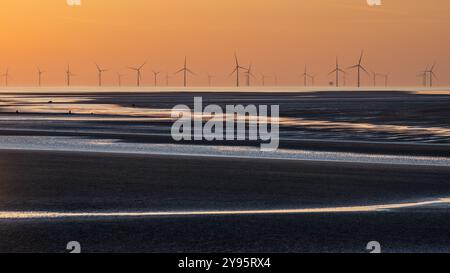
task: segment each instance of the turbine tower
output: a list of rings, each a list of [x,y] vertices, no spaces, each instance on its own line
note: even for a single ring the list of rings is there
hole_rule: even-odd
[[[388,74],[381,75],[384,77],[385,87],[388,87],[388,84],[390,73],[386,73]]]
[[[252,72],[252,66],[253,66],[251,62],[248,69],[247,68],[245,72],[246,80],[246,84],[248,87],[251,86],[251,77],[255,78],[254,74]]]
[[[190,70],[187,66],[187,60],[186,56],[184,60],[184,64],[183,68],[182,68],[176,72],[174,73],[177,74],[183,72],[184,79],[183,83],[184,81],[184,87],[187,87],[187,74],[189,73],[193,75],[197,75],[195,73]]]
[[[268,77],[268,76],[262,73],[261,74],[261,78],[262,86],[265,86],[265,81]]]
[[[304,85],[306,88],[307,84],[307,79],[308,77],[312,79],[312,76],[307,73],[307,67],[305,64],[305,69],[303,74],[300,76],[303,77],[304,81]]]
[[[338,57],[336,57],[336,65],[334,70],[329,73],[330,76],[331,74],[335,73],[336,77],[335,83],[336,87],[339,87],[339,73],[343,73],[345,76],[345,71],[340,68],[338,60]]]
[[[72,73],[70,69],[70,65],[67,66],[66,74],[66,78],[67,86],[70,86],[71,84],[71,77],[76,76],[76,75]]]
[[[214,77],[214,76],[208,73],[207,75],[208,79],[208,86],[212,86],[212,80]]]
[[[235,68],[231,74],[230,75],[230,76],[236,73],[236,87],[239,87],[240,85],[240,69],[245,70],[247,70],[247,68],[245,68],[239,65],[238,57],[237,56],[235,52]]]
[[[41,70],[39,66],[37,69],[38,75],[38,85],[40,88],[41,84],[42,74],[45,72]]]
[[[169,86],[169,82],[170,78],[169,73],[166,72],[165,78],[166,84],[166,86]]]
[[[344,86],[348,85],[346,84],[347,80],[347,72],[343,71],[343,82],[344,80],[343,84]]]
[[[349,69],[357,69],[357,84],[358,88],[361,87],[361,70],[365,72],[367,74],[369,74],[362,64],[362,63],[364,52],[362,51],[358,62],[357,64],[348,68]]]
[[[436,63],[434,63],[430,69],[425,72],[428,73],[429,77],[429,86],[432,87],[433,85],[433,79],[436,79],[437,81],[437,78],[434,72],[434,69],[436,65]]]
[[[102,84],[102,75],[103,73],[109,71],[106,69],[102,69],[96,62],[95,64],[98,71],[98,83],[101,88]]]
[[[154,77],[154,84],[155,88],[157,85],[157,81],[158,75],[162,72],[158,71],[153,71]]]
[[[310,75],[310,79],[311,79],[312,86],[315,86],[315,81],[316,75]]]
[[[142,68],[146,65],[147,61],[145,62],[140,66],[136,68],[137,67],[128,67],[128,69],[136,71],[137,77],[137,86],[140,87],[141,81],[140,83],[142,74],[141,71],[142,73]]]
[[[122,86],[122,79],[125,75],[118,73],[117,74],[118,85],[119,87]]]
[[[377,78],[378,76],[382,76],[382,74],[377,73],[373,71],[371,71],[373,75],[373,84],[375,88],[377,85]]]
[[[9,81],[9,68],[7,68],[5,73],[1,75],[1,76],[5,78],[5,86],[8,87]]]
[[[427,73],[429,72],[427,72],[429,69],[428,65],[425,69],[425,70],[418,72],[420,73],[416,76],[421,77],[422,77],[422,82],[423,86],[427,86],[427,75],[428,77]]]

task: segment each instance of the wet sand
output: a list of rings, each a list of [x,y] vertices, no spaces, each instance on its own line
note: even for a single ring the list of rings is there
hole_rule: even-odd
[[[244,93],[234,92],[181,92],[119,93],[107,92],[97,93],[93,92],[85,93],[75,91],[71,93],[62,92],[44,93],[3,93],[0,97],[0,125],[3,130],[20,132],[24,130],[51,131],[57,134],[69,131],[86,132],[95,134],[106,133],[126,133],[139,135],[146,134],[162,134],[169,135],[173,121],[170,117],[170,109],[179,104],[185,104],[192,108],[194,96],[202,96],[204,104],[217,104],[223,107],[228,104],[244,104],[267,105],[276,104],[280,106],[281,128],[281,138],[298,140],[357,141],[450,144],[450,125],[447,117],[450,116],[450,97],[447,93],[437,94],[421,94],[411,91],[362,91],[284,92],[262,93],[250,92]]]
[[[366,212],[289,213],[290,210],[414,203],[450,197],[450,168],[446,166],[318,161],[314,160],[280,160],[276,159],[106,153],[63,151],[4,150],[0,149],[0,212],[123,212],[150,212],[266,210],[283,210],[283,214],[197,215],[171,215],[127,217],[111,216],[104,217],[0,218],[0,252],[64,252],[67,241],[80,241],[84,252],[364,252],[367,241],[380,241],[385,252],[450,252],[450,241],[447,230],[450,223],[448,202]],[[191,105],[194,96],[202,95],[205,103],[228,104],[279,104],[282,118],[300,120],[302,125],[289,123],[281,126],[281,148],[296,150],[328,151],[391,155],[449,157],[450,101],[449,93],[351,91],[255,93],[215,92],[136,92],[132,93],[98,92],[44,92],[36,90],[31,93],[2,92],[0,98],[0,136],[82,137],[94,140],[113,139],[129,144],[150,143],[173,144],[169,132],[172,121],[164,116],[164,111],[180,103]],[[254,142],[187,142],[181,144],[244,146],[260,146]]]
[[[163,211],[259,209],[285,209],[338,206],[373,205],[397,202],[418,201],[450,196],[449,167],[372,165],[362,164],[241,159],[181,157],[92,153],[29,151],[0,151],[0,160],[3,172],[0,196],[0,211],[11,211]],[[96,252],[181,252],[185,251],[198,252],[297,252],[340,251],[363,252],[366,242],[379,239],[389,251],[448,251],[449,241],[446,230],[448,223],[448,205],[431,205],[419,207],[362,213],[332,213],[272,215],[176,216],[124,218],[110,217],[100,218],[0,220],[0,251],[65,252],[65,241],[81,241],[87,251]]]

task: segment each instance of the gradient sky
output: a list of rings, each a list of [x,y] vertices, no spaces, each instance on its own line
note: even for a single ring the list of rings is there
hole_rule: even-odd
[[[365,0],[150,0],[83,0],[80,7],[69,7],[65,0],[0,0],[0,73],[10,66],[11,85],[33,85],[37,82],[36,65],[41,66],[47,72],[44,78],[46,84],[63,85],[65,66],[70,63],[75,74],[74,85],[96,85],[95,61],[112,70],[103,77],[106,85],[116,84],[116,72],[127,74],[126,83],[133,84],[135,75],[124,67],[131,65],[137,65],[148,58],[149,62],[144,71],[144,84],[152,85],[152,69],[171,72],[171,84],[176,85],[182,84],[181,77],[172,75],[182,64],[184,56],[187,55],[191,69],[200,74],[191,80],[192,85],[203,85],[207,82],[205,74],[209,72],[217,76],[215,83],[219,85],[233,85],[233,78],[226,78],[233,69],[233,53],[237,52],[244,67],[252,60],[255,68],[255,73],[278,74],[280,83],[286,85],[297,85],[301,83],[299,76],[306,62],[309,66],[312,74],[317,74],[317,83],[325,85],[334,78],[326,74],[333,69],[335,56],[339,54],[343,67],[355,64],[360,51],[364,49],[367,55],[365,62],[367,68],[379,72],[392,72],[394,85],[415,85],[420,83],[420,79],[416,77],[417,71],[436,60],[438,64],[436,70],[440,85],[450,84],[450,1],[446,0],[383,0],[382,7],[369,7]],[[353,85],[355,80],[352,72],[348,80]],[[369,85],[371,80],[365,77],[364,82]]]

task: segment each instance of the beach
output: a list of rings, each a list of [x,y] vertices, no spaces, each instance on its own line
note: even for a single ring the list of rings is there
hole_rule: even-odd
[[[450,244],[446,229],[449,224],[450,171],[448,110],[450,105],[450,96],[443,94],[419,94],[409,91],[333,92],[288,92],[287,93],[177,92],[108,93],[82,92],[1,93],[0,102],[0,161],[2,173],[0,201],[0,252],[67,252],[65,247],[68,241],[78,241],[85,252],[364,252],[367,242],[379,241],[385,252],[448,252]],[[193,104],[193,96],[202,96],[206,103],[225,104],[280,104],[280,150],[265,154],[258,150],[259,143],[250,141],[220,142],[175,142],[170,135],[170,109],[177,104]]]

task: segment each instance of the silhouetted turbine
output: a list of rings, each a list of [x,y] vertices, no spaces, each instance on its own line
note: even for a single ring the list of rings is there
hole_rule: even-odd
[[[70,69],[70,65],[67,66],[66,74],[66,78],[67,86],[70,86],[71,84],[71,77],[76,76],[76,75],[72,73]]]
[[[357,68],[357,84],[358,88],[361,87],[361,70],[365,72],[367,74],[369,74],[366,69],[362,66],[362,61],[364,52],[361,52],[361,54],[359,60],[357,64],[348,68],[348,69],[352,69]]]
[[[390,73],[385,74],[381,75],[384,77],[385,83],[385,87],[388,87],[388,84]]]
[[[421,77],[422,77],[422,82],[423,86],[427,86],[427,72],[429,67],[427,66],[425,69],[425,70],[418,72],[420,73],[416,76]]]
[[[102,76],[103,72],[107,72],[108,71],[107,69],[103,69],[96,63],[95,63],[98,73],[98,82],[99,86],[102,86]]]
[[[7,68],[5,73],[0,76],[5,78],[5,86],[8,87],[9,81],[9,75],[10,77],[9,72],[9,68]]]
[[[336,87],[339,87],[339,73],[343,73],[345,76],[345,71],[340,68],[339,66],[338,57],[336,57],[336,65],[334,70],[329,73],[330,76],[331,74],[335,73],[336,78],[335,83]]]
[[[118,73],[117,74],[118,85],[119,87],[122,86],[122,79],[125,75]]]
[[[38,85],[40,88],[41,84],[42,74],[44,73],[46,73],[39,68],[41,67],[37,67],[38,77]]]
[[[312,86],[315,86],[315,81],[316,75],[311,75],[309,76],[311,80]]]
[[[375,88],[377,85],[377,77],[379,76],[383,76],[382,74],[372,71],[371,71],[373,75],[373,84]]]
[[[154,77],[154,85],[156,88],[157,84],[157,79],[158,75],[162,72],[158,71],[153,71]]]
[[[265,80],[269,77],[266,75],[261,73],[261,77],[262,85],[265,86]]]
[[[236,73],[236,87],[239,87],[240,85],[240,69],[247,70],[247,68],[245,68],[239,65],[238,57],[237,56],[235,52],[235,68],[231,74],[230,75],[230,76]]]
[[[212,75],[208,73],[207,75],[208,81],[208,86],[212,86],[212,80],[215,76]]]
[[[428,73],[429,77],[430,88],[431,87],[433,86],[433,79],[436,79],[437,81],[437,78],[434,72],[434,69],[436,65],[436,63],[434,63],[430,69],[425,72]]]
[[[139,87],[141,83],[140,84],[142,74],[141,72],[143,67],[146,65],[147,61],[145,62],[141,65],[142,66],[135,68],[137,67],[128,67],[128,69],[136,71],[137,75],[137,86]]]
[[[166,72],[165,81],[166,79],[166,86],[169,86],[169,82],[170,78],[169,73]]]
[[[305,65],[304,73],[300,76],[303,77],[304,81],[304,85],[306,88],[307,84],[307,78],[311,78],[313,77],[309,74],[308,74],[307,70],[307,66]]]
[[[252,68],[253,66],[251,62],[249,66],[250,67],[246,70],[245,74],[246,78],[246,82],[247,86],[251,86],[251,77],[255,78],[254,74],[252,72]]]
[[[183,68],[182,68],[176,72],[174,73],[177,74],[181,72],[183,72],[184,80],[184,87],[187,87],[187,74],[189,73],[193,75],[197,75],[195,73],[190,70],[187,66],[187,59],[186,56],[184,60],[184,64]]]

